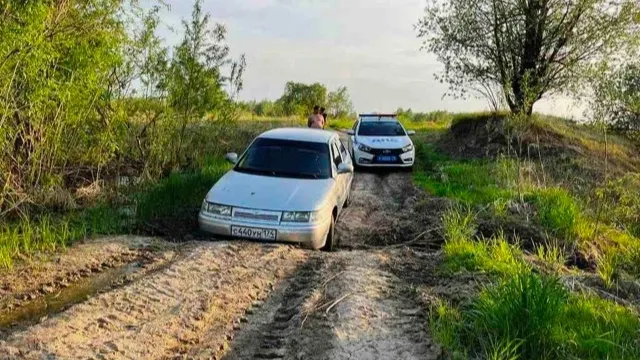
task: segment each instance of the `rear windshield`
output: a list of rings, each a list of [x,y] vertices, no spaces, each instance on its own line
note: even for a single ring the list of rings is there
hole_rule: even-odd
[[[393,121],[366,121],[361,123],[358,133],[358,135],[363,136],[405,136],[406,133],[402,126],[399,122]]]
[[[308,142],[258,138],[247,150],[234,169],[240,172],[277,177],[312,179],[326,179],[331,177],[331,168],[328,144]]]

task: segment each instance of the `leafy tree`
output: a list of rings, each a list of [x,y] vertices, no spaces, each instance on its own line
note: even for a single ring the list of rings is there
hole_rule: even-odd
[[[0,9],[0,110],[0,215],[25,203],[35,202],[30,194],[62,183],[61,177],[68,165],[101,167],[112,159],[117,143],[116,138],[122,129],[122,122],[110,105],[116,92],[116,68],[122,64],[122,47],[126,40],[126,33],[120,17],[122,1],[118,0],[19,1],[6,0]]]
[[[323,85],[319,83],[316,83],[309,85],[301,83],[288,82],[285,87],[285,91],[281,98],[277,102],[277,104],[282,107],[284,114],[288,116],[295,115],[304,115],[310,113],[315,105],[321,106],[326,103],[327,97],[327,88]]]
[[[347,87],[340,87],[334,91],[329,93],[327,97],[327,110],[330,115],[335,118],[344,117],[349,115],[353,113],[354,109],[348,91]]]
[[[595,61],[616,53],[626,46],[633,44],[630,38],[636,36],[638,22],[640,18],[640,6],[637,0],[464,0],[437,0],[429,2],[425,10],[426,14],[418,23],[419,36],[424,39],[424,48],[434,53],[445,66],[442,74],[438,77],[441,81],[449,83],[452,95],[465,95],[467,88],[471,88],[488,97],[495,97],[496,91],[501,92],[512,112],[517,113],[531,114],[534,103],[549,94],[564,92],[582,82],[582,69]]]
[[[627,134],[636,139],[640,140],[640,63],[629,63],[614,69],[605,69],[600,72],[599,80],[595,84],[595,89],[592,107],[596,119],[601,120],[610,125],[613,129]]]
[[[178,115],[180,125],[175,152],[177,157],[181,156],[182,147],[188,125],[194,121],[202,119],[205,114],[213,110],[223,111],[225,107],[231,106],[229,95],[222,86],[228,82],[232,87],[231,95],[236,94],[242,87],[242,76],[246,63],[243,55],[239,62],[232,62],[229,56],[229,47],[225,44],[227,32],[225,27],[220,23],[210,28],[210,15],[202,12],[202,0],[197,0],[194,5],[191,21],[182,21],[185,33],[182,42],[175,48],[166,84],[169,104]],[[224,66],[231,66],[231,75],[227,77],[221,73]],[[181,159],[177,158],[175,162],[179,163]]]

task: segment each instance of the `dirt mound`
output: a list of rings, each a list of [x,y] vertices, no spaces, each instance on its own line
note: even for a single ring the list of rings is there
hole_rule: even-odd
[[[448,133],[439,140],[438,146],[441,151],[455,158],[473,158],[494,157],[505,151],[509,143],[506,133],[505,127],[506,123],[504,115],[484,114],[460,118],[453,122]]]
[[[549,170],[560,178],[568,173],[578,173],[591,178],[602,179],[606,160],[610,172],[622,174],[631,171],[640,172],[639,148],[626,138],[609,134],[606,139],[602,130],[560,118],[536,116],[529,123],[519,126],[519,130],[515,130],[514,123],[509,121],[507,115],[502,113],[492,114],[487,113],[462,117],[453,122],[448,133],[440,138],[438,145],[439,150],[452,157],[465,159],[494,158],[500,155],[518,155],[522,158],[554,163]]]

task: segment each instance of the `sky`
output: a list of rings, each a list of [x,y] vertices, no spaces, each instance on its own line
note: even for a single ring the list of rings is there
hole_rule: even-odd
[[[434,79],[434,74],[442,70],[434,55],[420,50],[421,44],[414,26],[422,15],[426,0],[204,0],[203,9],[211,14],[213,21],[225,24],[228,31],[228,41],[234,58],[244,52],[248,64],[244,79],[245,88],[240,95],[241,100],[276,99],[280,97],[287,81],[310,83],[321,82],[331,90],[341,86],[348,87],[356,112],[391,112],[400,107],[417,111],[472,111],[488,109],[486,100],[473,98],[458,100],[443,96],[449,86]],[[566,99],[551,99],[536,105],[536,111],[563,116],[577,117],[583,111]],[[180,29],[180,19],[190,17],[193,1],[166,0],[171,8],[162,19],[168,27]],[[175,43],[181,35],[166,30],[161,33],[170,45]]]

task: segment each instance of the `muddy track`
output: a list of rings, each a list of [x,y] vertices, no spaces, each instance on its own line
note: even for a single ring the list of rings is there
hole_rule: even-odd
[[[437,230],[442,203],[426,197],[412,186],[410,173],[365,173],[357,173],[352,190],[351,205],[342,215],[336,228],[341,250],[334,253],[308,252],[291,246],[237,242],[200,242],[183,245],[179,256],[165,267],[98,294],[56,315],[14,331],[0,340],[0,359],[30,358],[99,359],[343,359],[436,359],[440,354],[439,347],[432,342],[427,331],[424,304],[412,294],[415,276],[404,274],[403,265],[407,241],[413,252],[431,253],[429,249],[440,241]],[[433,269],[438,256],[412,257],[416,268]],[[432,282],[426,282],[422,287],[430,287]]]
[[[414,240],[419,235],[428,230],[435,230],[439,223],[441,214],[448,204],[440,199],[435,199],[427,196],[413,186],[410,173],[404,172],[362,172],[357,174],[352,187],[351,206],[344,211],[336,228],[341,249],[369,249],[376,247],[399,244]],[[438,243],[437,232],[430,232],[422,235],[422,243]]]

